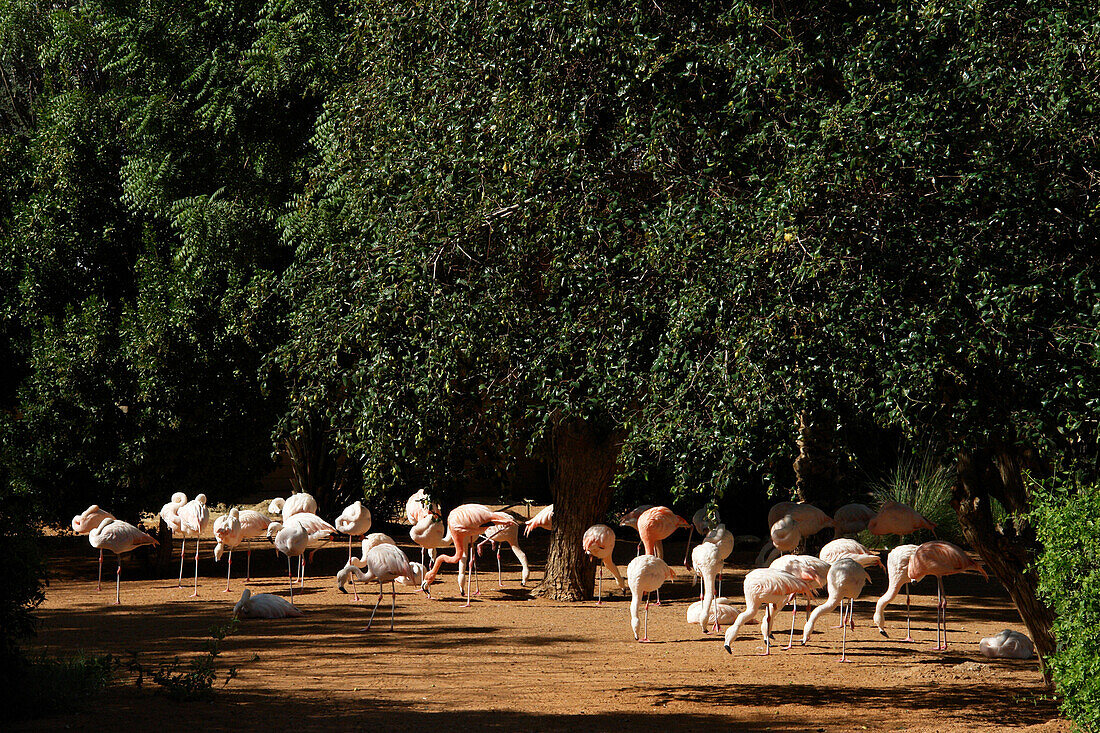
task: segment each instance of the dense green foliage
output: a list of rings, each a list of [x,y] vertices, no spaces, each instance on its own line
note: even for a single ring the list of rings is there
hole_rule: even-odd
[[[1049,661],[1062,698],[1062,710],[1084,731],[1100,730],[1100,554],[1100,488],[1096,485],[1057,484],[1051,481],[1052,489],[1035,512],[1034,518],[1046,550],[1039,563],[1040,593],[1056,612],[1055,632],[1059,642],[1057,651]]]

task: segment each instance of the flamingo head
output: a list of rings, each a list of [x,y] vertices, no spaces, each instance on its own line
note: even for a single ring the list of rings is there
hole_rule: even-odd
[[[214,557],[215,561],[219,561],[224,554],[224,545],[219,541],[216,545],[213,552]]]
[[[245,588],[242,593],[240,600],[234,606],[231,618],[235,620],[237,619],[240,612],[248,603],[251,596],[251,591],[247,588]]]

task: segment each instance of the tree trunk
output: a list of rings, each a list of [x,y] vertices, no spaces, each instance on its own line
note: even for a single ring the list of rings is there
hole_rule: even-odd
[[[1030,510],[1030,501],[1022,479],[1021,462],[1033,460],[1028,454],[1007,450],[980,450],[973,453],[964,452],[959,456],[957,480],[952,503],[958,514],[960,525],[967,540],[978,553],[989,569],[1008,591],[1035,645],[1044,681],[1049,687],[1052,681],[1044,659],[1056,649],[1056,641],[1052,631],[1053,613],[1037,596],[1038,579],[1030,568],[1038,557],[1041,547],[1033,530],[1025,520],[1018,518]],[[1001,527],[997,526],[992,513],[990,498],[998,499],[1013,516]]]
[[[578,423],[560,427],[555,431],[551,486],[555,509],[544,580],[535,591],[536,595],[556,600],[577,601],[593,598],[595,565],[582,548],[583,533],[592,525],[602,520],[609,508],[612,495],[611,484],[618,468],[618,459],[623,443],[619,433],[604,434],[587,423]]]
[[[798,440],[799,453],[792,465],[796,476],[796,490],[799,501],[812,503],[827,510],[837,494],[836,490],[839,482],[839,475],[832,416],[823,412],[805,412],[799,413]]]

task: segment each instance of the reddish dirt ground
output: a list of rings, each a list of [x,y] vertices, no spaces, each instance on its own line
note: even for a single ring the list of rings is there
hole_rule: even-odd
[[[840,632],[827,622],[808,646],[760,656],[759,624],[747,626],[727,656],[719,638],[704,636],[683,617],[696,591],[682,566],[675,584],[662,590],[663,605],[650,607],[650,644],[635,643],[629,628],[629,602],[618,592],[601,606],[532,600],[520,585],[516,560],[506,549],[504,588],[497,588],[494,557],[482,556],[481,595],[463,609],[451,565],[433,589],[434,601],[398,585],[395,632],[389,630],[388,592],[371,631],[362,631],[377,593],[377,585],[357,602],[335,590],[334,574],[347,556],[339,546],[319,551],[303,590],[294,592],[304,617],[271,621],[245,620],[224,643],[220,666],[239,668],[239,676],[205,702],[177,703],[123,674],[101,697],[76,703],[63,714],[22,724],[15,729],[234,729],[323,731],[370,728],[389,731],[466,730],[536,731],[621,729],[687,731],[716,727],[742,731],[822,731],[901,730],[922,731],[1071,731],[1039,684],[1038,663],[987,660],[978,653],[978,640],[1005,628],[1024,629],[1000,586],[972,575],[948,578],[950,651],[933,652],[935,585],[931,579],[916,585],[913,601],[915,645],[881,637],[870,623],[873,602],[887,584],[879,569],[856,607],[856,629],[847,648],[851,663],[838,665]],[[123,568],[122,604],[112,606],[115,563],[107,558],[103,591],[96,592],[96,556],[83,537],[48,537],[52,577],[30,652],[138,654],[144,662],[188,657],[200,651],[212,626],[226,622],[245,584],[237,577],[225,594],[224,563],[214,564],[206,543],[199,569],[199,598],[190,598],[191,587],[176,588],[176,565],[157,573],[146,558],[131,558]],[[268,547],[252,556],[253,592],[288,593],[284,562]],[[752,553],[736,551],[723,590],[741,604],[741,583]],[[540,580],[546,534],[538,532],[524,544],[532,559],[532,582]],[[886,611],[889,628],[904,631],[904,597]],[[634,555],[634,542],[622,538],[615,558],[623,565]],[[683,558],[683,539],[668,546],[669,558]],[[244,571],[244,553],[236,553],[235,572]],[[390,526],[391,536],[406,537],[405,528]]]

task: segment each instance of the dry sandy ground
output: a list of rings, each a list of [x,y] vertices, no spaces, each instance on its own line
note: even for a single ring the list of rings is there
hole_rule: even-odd
[[[673,731],[707,729],[793,731],[911,730],[916,731],[1070,731],[1040,687],[1037,662],[990,661],[978,655],[978,639],[1006,627],[1024,630],[1000,586],[972,576],[948,578],[950,651],[933,652],[935,585],[930,579],[914,588],[914,645],[881,637],[869,622],[874,599],[887,585],[880,570],[856,607],[857,628],[849,646],[850,664],[838,664],[840,632],[829,624],[806,646],[762,656],[757,623],[743,631],[727,656],[719,638],[704,636],[683,618],[695,591],[682,567],[662,606],[650,608],[650,644],[635,643],[630,632],[628,600],[618,593],[606,603],[562,604],[527,598],[514,557],[505,550],[504,588],[497,587],[492,554],[482,556],[481,595],[463,609],[451,569],[433,589],[434,601],[398,585],[395,632],[389,630],[389,593],[371,631],[362,631],[377,593],[377,585],[358,602],[337,592],[333,578],[347,550],[335,547],[319,551],[304,589],[294,597],[306,615],[298,619],[244,621],[224,643],[220,665],[239,667],[239,676],[207,702],[177,703],[123,677],[99,699],[79,703],[65,714],[24,724],[18,729],[341,730],[427,731],[478,730],[531,731],[631,729]],[[215,566],[207,543],[200,563],[199,598],[190,598],[191,587],[177,588],[175,567],[164,568],[160,578],[139,556],[123,567],[122,605],[113,606],[114,562],[107,558],[103,591],[96,592],[94,553],[82,537],[49,538],[54,570],[31,651],[138,653],[147,662],[198,653],[212,626],[225,622],[245,583],[236,577],[225,594],[224,563]],[[288,593],[284,562],[267,549],[252,556],[253,592]],[[751,553],[737,552],[723,590],[737,601]],[[537,583],[545,553],[545,534],[526,543]],[[886,613],[891,629],[904,629],[904,597]],[[622,539],[616,557],[624,565],[634,554],[634,542]],[[683,557],[682,541],[668,545],[670,558]],[[389,527],[391,536],[406,537],[401,527]],[[236,572],[244,571],[244,557],[238,552]]]

